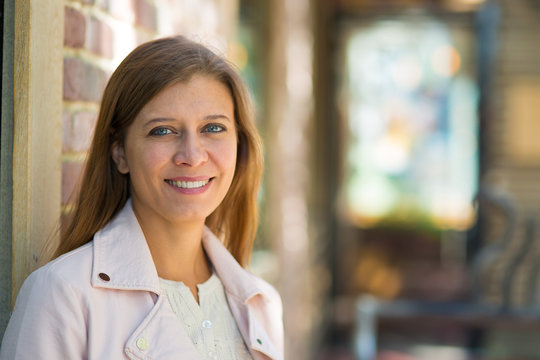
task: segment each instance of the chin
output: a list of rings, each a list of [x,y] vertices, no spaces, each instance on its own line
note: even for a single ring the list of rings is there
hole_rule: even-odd
[[[210,214],[206,214],[206,212],[197,212],[191,213],[187,211],[183,211],[183,212],[178,213],[173,216],[169,218],[171,222],[180,224],[185,223],[195,223],[200,222],[204,223],[206,219]]]

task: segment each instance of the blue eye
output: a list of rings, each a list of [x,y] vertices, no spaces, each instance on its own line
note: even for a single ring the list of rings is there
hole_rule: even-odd
[[[149,134],[151,135],[158,136],[162,136],[167,135],[172,133],[173,132],[169,129],[162,127],[158,127],[153,129],[152,129]]]
[[[217,124],[210,124],[203,130],[206,132],[214,133],[218,133],[226,130],[224,126]]]

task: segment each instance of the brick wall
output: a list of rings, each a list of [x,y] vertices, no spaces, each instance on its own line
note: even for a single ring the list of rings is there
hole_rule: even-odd
[[[65,0],[63,105],[62,130],[62,210],[64,214],[70,211],[84,164],[85,157],[90,145],[97,116],[101,95],[108,78],[117,65],[136,45],[156,37],[174,34],[183,34],[209,44],[225,52],[236,24],[237,0]]]

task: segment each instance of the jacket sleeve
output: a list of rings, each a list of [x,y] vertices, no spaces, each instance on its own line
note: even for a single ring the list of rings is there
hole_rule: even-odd
[[[80,295],[58,274],[49,267],[45,267],[34,272],[26,279],[18,295],[15,307],[4,336],[0,352],[0,360],[61,359],[86,359],[86,340],[87,328],[85,318],[86,310]]]

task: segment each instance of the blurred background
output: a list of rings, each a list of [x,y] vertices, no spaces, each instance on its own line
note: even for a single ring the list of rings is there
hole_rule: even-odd
[[[537,275],[540,271],[540,0],[50,0],[62,9],[57,19],[64,27],[48,37],[61,36],[62,97],[56,130],[59,134],[59,212],[69,213],[95,123],[101,94],[108,77],[123,57],[137,44],[161,36],[179,33],[212,46],[238,66],[250,88],[256,106],[257,122],[265,143],[265,179],[260,193],[261,221],[250,269],[273,283],[283,295],[287,359],[433,360],[490,359],[540,359],[540,286]],[[11,277],[9,296],[15,296],[21,280],[34,265],[17,268],[17,257],[32,257],[32,250],[18,250],[19,237],[13,236],[14,257],[5,261],[1,273]],[[4,0],[4,27],[23,7]],[[40,18],[39,2],[31,2],[29,12]],[[15,21],[12,34],[29,20]],[[18,230],[16,221],[5,245]],[[21,150],[14,145],[14,163]],[[8,312],[4,304],[3,320]]]

